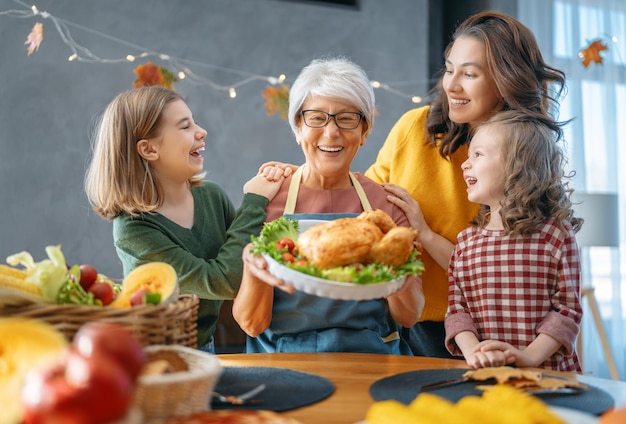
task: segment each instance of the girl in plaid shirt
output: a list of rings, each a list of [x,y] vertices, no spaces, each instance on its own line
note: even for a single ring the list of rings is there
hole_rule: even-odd
[[[580,302],[580,260],[575,235],[583,221],[574,217],[563,168],[564,156],[558,144],[562,134],[562,129],[540,115],[515,111],[499,112],[477,128],[470,143],[468,158],[461,166],[467,186],[468,200],[482,205],[471,226],[460,233],[449,266],[449,301],[445,320],[446,346],[450,353],[464,356],[468,365],[473,368],[511,364],[565,371],[582,371],[574,348],[583,311]]]

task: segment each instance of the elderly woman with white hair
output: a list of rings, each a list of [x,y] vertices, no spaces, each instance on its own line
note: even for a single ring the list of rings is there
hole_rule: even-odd
[[[305,157],[305,163],[286,179],[278,193],[266,208],[268,222],[284,215],[298,219],[319,219],[328,220],[357,215],[365,210],[380,209],[390,215],[397,225],[410,226],[407,217],[400,208],[387,200],[388,193],[379,185],[360,173],[352,173],[350,169],[354,158],[372,130],[375,111],[374,93],[367,75],[359,66],[344,58],[316,59],[303,69],[291,88],[289,98],[289,123]],[[401,327],[410,327],[417,322],[424,305],[421,279],[411,275],[401,290],[385,298],[361,301],[339,300],[314,296],[297,290],[265,271],[267,266],[263,257],[252,255],[249,244],[244,251],[244,276],[233,306],[233,316],[248,336],[246,346],[246,352],[295,352],[336,351],[399,354],[411,354],[409,347],[400,336]]]

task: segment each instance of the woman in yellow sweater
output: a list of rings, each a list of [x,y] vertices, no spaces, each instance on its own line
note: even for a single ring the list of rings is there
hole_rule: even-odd
[[[501,110],[510,109],[537,112],[550,116],[565,86],[565,73],[545,64],[533,33],[517,20],[505,14],[488,11],[471,16],[459,25],[444,53],[445,63],[440,80],[432,92],[430,105],[408,111],[399,119],[390,132],[374,163],[365,173],[369,178],[384,185],[391,195],[390,200],[404,210],[412,226],[420,231],[419,240],[425,250],[421,258],[425,265],[425,271],[422,276],[426,304],[419,322],[413,327],[405,330],[403,336],[408,340],[414,355],[444,357],[451,357],[444,346],[445,332],[443,322],[447,307],[448,285],[447,269],[457,234],[468,226],[479,206],[468,201],[460,165],[467,157],[472,128]],[[261,168],[264,175],[289,175],[293,170],[272,162],[273,167]]]
[[[426,251],[422,257],[426,270],[422,276],[426,302],[426,306],[418,324],[405,333],[415,355],[449,357],[444,347],[444,334],[443,319],[447,308],[448,280],[447,271],[457,234],[469,224],[478,207],[467,200],[466,187],[459,165],[466,159],[472,129],[499,111],[509,109],[539,112],[550,116],[565,86],[565,73],[545,64],[533,33],[518,21],[507,15],[495,12],[483,12],[470,17],[460,24],[445,52],[445,65],[442,76],[433,91],[431,105],[409,111],[394,125],[378,155],[376,161],[366,172],[366,176],[384,185],[395,197],[390,199],[405,210],[412,226],[420,231],[420,241]]]

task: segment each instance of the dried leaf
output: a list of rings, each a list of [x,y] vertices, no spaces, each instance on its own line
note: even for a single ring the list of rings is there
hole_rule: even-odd
[[[531,381],[539,381],[542,377],[541,372],[510,367],[508,366],[504,366],[500,367],[486,367],[468,371],[464,373],[462,377],[466,380],[482,381],[494,378],[499,383],[503,383],[511,380],[520,379]]]
[[[41,23],[37,22],[33,27],[27,38],[26,42],[23,44],[28,44],[28,55],[30,55],[34,52],[39,50],[38,49],[43,40],[43,26]]]
[[[169,89],[173,89],[172,83],[177,81],[173,73],[170,72],[167,68],[158,66],[149,61],[142,65],[137,66],[134,70],[134,73],[138,76],[134,82],[134,88],[138,88],[146,86],[160,85]]]
[[[608,45],[603,44],[601,40],[597,39],[592,42],[585,48],[579,52],[579,57],[583,58],[582,59],[583,67],[588,67],[591,62],[596,62],[594,63],[601,64],[604,60],[599,52],[608,50]]]
[[[289,85],[283,85],[279,87],[271,86],[267,86],[262,94],[266,101],[265,103],[265,107],[267,115],[271,115],[278,113],[279,117],[284,120],[288,120],[288,111],[289,89]]]

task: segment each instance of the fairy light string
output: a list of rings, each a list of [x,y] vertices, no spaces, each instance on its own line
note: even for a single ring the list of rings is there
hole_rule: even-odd
[[[178,81],[184,80],[209,87],[215,90],[225,92],[227,96],[234,100],[237,96],[237,89],[244,85],[258,81],[262,81],[272,86],[288,84],[286,74],[272,76],[257,74],[241,70],[223,67],[207,63],[176,57],[147,48],[58,17],[46,11],[40,11],[36,5],[28,5],[19,0],[13,0],[13,2],[23,7],[23,10],[14,10],[0,11],[0,16],[6,16],[14,18],[29,19],[40,17],[52,24],[64,44],[72,51],[67,60],[73,62],[112,64],[128,62],[133,62],[140,60],[157,59],[166,65],[168,71],[175,75]],[[71,35],[70,28],[81,30],[123,46],[133,51],[118,58],[104,58],[95,54],[88,48],[78,43]],[[409,100],[414,103],[422,103],[422,96],[407,93],[395,87],[408,83],[413,84],[428,83],[428,81],[414,81],[402,83],[384,83],[377,81],[371,81],[372,87],[376,89],[381,89],[399,97]],[[241,79],[232,84],[224,85],[199,74],[195,69],[204,68],[239,76]]]

